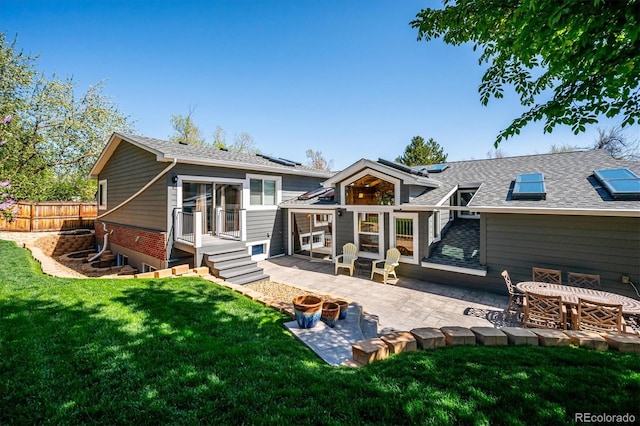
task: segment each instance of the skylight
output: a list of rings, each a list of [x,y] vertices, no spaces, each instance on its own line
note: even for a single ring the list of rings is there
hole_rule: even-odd
[[[594,175],[599,182],[604,186],[614,199],[619,200],[640,200],[640,178],[628,169],[620,169],[603,169],[594,171]]]
[[[544,175],[541,173],[531,173],[527,174],[519,174],[516,179],[512,193],[512,198],[516,199],[541,200],[546,198],[546,189],[544,179]]]
[[[448,166],[449,165],[445,163],[441,163],[439,164],[435,164],[427,166],[427,172],[432,173],[439,173],[445,170]]]

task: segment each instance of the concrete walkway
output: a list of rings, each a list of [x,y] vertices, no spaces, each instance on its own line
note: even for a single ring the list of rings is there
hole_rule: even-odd
[[[368,274],[358,271],[353,277],[349,276],[347,270],[341,270],[338,275],[334,275],[333,264],[324,262],[311,262],[306,259],[288,256],[265,260],[258,263],[274,281],[289,284],[302,289],[332,294],[360,304],[364,311],[378,317],[380,334],[392,331],[408,331],[414,328],[427,327],[460,326],[464,327],[481,326],[500,327],[514,324],[504,324],[503,317],[504,309],[508,302],[508,297],[483,291],[463,289],[457,287],[440,285],[401,277],[397,280],[390,279],[386,285],[381,282],[377,274],[376,281],[371,281]]]

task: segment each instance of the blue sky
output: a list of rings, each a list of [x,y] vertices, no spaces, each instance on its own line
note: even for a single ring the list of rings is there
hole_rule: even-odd
[[[258,149],[265,153],[305,162],[306,149],[321,150],[326,159],[334,160],[334,169],[341,169],[362,158],[393,160],[402,153],[413,136],[433,137],[448,153],[450,161],[486,158],[499,131],[524,110],[512,93],[483,107],[476,91],[485,68],[478,65],[478,53],[469,46],[453,47],[439,41],[419,42],[409,23],[423,7],[439,7],[440,1],[397,0],[346,1],[326,0],[233,1],[105,0],[62,1],[0,0],[0,29],[11,39],[17,34],[18,46],[29,54],[39,54],[38,69],[49,76],[74,77],[80,91],[106,78],[106,94],[111,95],[121,111],[135,120],[136,133],[166,139],[172,132],[169,117],[195,109],[193,117],[209,141],[217,125],[224,127],[229,142],[235,134],[246,131],[252,135]],[[568,128],[556,128],[552,134],[543,134],[541,123],[528,126],[519,136],[502,143],[501,150],[509,156],[548,152],[551,145],[591,146],[597,135],[596,125],[576,137]],[[638,125],[626,131],[632,139],[640,136]],[[600,128],[617,124],[620,120],[601,121]]]

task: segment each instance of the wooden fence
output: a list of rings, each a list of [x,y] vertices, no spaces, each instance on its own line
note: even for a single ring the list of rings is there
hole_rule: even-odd
[[[16,231],[20,232],[41,231],[54,231],[69,230],[85,228],[93,229],[95,220],[98,211],[96,203],[78,202],[40,202],[36,203],[18,202],[18,211],[11,222],[4,220],[4,218],[0,218],[0,231]]]

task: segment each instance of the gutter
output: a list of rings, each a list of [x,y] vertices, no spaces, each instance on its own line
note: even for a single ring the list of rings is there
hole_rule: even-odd
[[[130,202],[137,197],[143,192],[156,182],[170,170],[177,165],[177,158],[174,158],[172,163],[162,171],[144,186],[134,194],[121,203],[115,207],[104,213],[96,217],[96,220],[103,218],[105,216],[110,214],[119,209]]]

